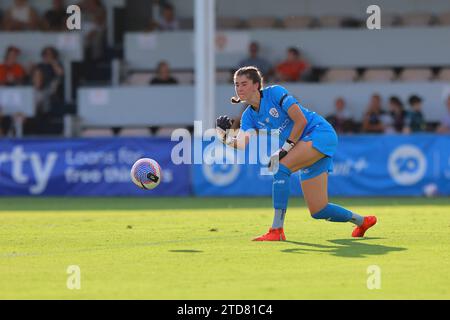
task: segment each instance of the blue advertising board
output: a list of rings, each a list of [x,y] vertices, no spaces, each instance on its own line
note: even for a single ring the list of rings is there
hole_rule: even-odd
[[[180,164],[172,159],[175,148],[179,144],[163,138],[106,138],[102,139],[25,139],[0,141],[0,196],[196,196],[271,196],[273,178],[266,170],[267,159],[254,162],[248,160],[261,150],[234,151],[217,142],[200,142],[201,162]],[[334,160],[334,170],[329,179],[329,193],[333,196],[412,196],[435,195],[450,196],[450,135],[419,134],[410,136],[380,135],[341,136]],[[158,188],[148,191],[137,188],[130,180],[130,168],[136,160],[145,157],[153,158],[161,165],[163,173],[162,182]],[[297,172],[291,178],[291,195],[301,195],[300,179]],[[232,163],[208,161],[208,155],[212,149],[215,158],[226,160],[232,154]]]
[[[376,135],[346,136],[340,137],[338,150],[334,159],[334,170],[329,179],[329,193],[333,196],[411,196],[434,195],[450,195],[450,136],[429,134],[407,135]],[[271,194],[272,176],[261,175],[261,166],[245,164],[196,164],[193,169],[193,185],[194,193],[199,196],[267,196]],[[293,174],[291,181],[291,190],[293,194],[300,194],[300,183],[298,174]],[[209,147],[214,144],[210,144],[204,147]]]
[[[0,140],[0,195],[7,196],[27,195],[36,196],[176,196],[186,196],[191,194],[190,185],[190,169],[188,165],[174,165],[171,159],[171,153],[174,143],[167,139],[129,138],[106,138],[102,139],[55,139],[35,140],[31,139],[5,140]],[[152,158],[158,161],[162,169],[162,183],[153,191],[141,190],[130,181],[130,170],[135,160],[145,157]]]

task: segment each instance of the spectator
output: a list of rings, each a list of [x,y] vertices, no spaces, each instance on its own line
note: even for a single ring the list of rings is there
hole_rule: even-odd
[[[389,112],[386,116],[387,121],[384,121],[385,129],[385,133],[402,133],[404,128],[405,122],[406,112],[403,105],[402,101],[396,96],[391,96],[389,102]]]
[[[44,26],[46,30],[53,31],[66,31],[66,21],[67,17],[65,5],[63,0],[53,0],[53,4],[52,9],[48,10],[44,16]]]
[[[178,80],[171,76],[170,69],[170,68],[167,62],[163,61],[162,61],[158,64],[157,69],[157,73],[155,77],[151,80],[150,84],[152,85],[156,85],[167,84],[167,85],[174,84],[178,84]]]
[[[309,68],[309,66],[306,61],[302,59],[301,54],[299,50],[295,48],[289,48],[287,51],[287,59],[276,66],[276,75],[279,81],[293,82],[298,81],[302,79]]]
[[[168,3],[164,3],[166,4],[163,4],[161,12],[160,17],[156,19],[157,28],[162,31],[174,31],[179,29],[179,22],[175,15],[175,10],[174,6]]]
[[[6,30],[9,31],[36,30],[39,29],[39,17],[37,13],[29,4],[27,0],[14,0],[13,4],[7,11],[4,20],[4,25]]]
[[[12,120],[10,116],[4,115],[2,109],[0,105],[0,137],[7,136],[11,128],[12,122]]]
[[[412,95],[409,99],[409,103],[411,110],[407,115],[406,120],[406,124],[404,132],[408,134],[411,133],[415,133],[425,131],[426,127],[426,123],[422,111],[422,99],[416,95]]]
[[[259,50],[260,48],[258,43],[256,42],[252,42],[249,46],[249,56],[246,58],[240,61],[239,64],[238,68],[240,68],[246,66],[254,66],[258,68],[263,74],[266,78],[270,76],[272,72],[272,67],[268,61],[263,58],[259,57]]]
[[[52,129],[52,122],[55,117],[55,86],[45,86],[44,73],[40,68],[34,68],[31,79],[34,90],[35,102],[35,116],[31,118],[26,118],[24,122],[24,132],[26,135],[35,134],[42,134],[51,133]]]
[[[26,75],[24,68],[18,63],[18,57],[20,54],[20,50],[17,48],[12,46],[7,48],[4,59],[4,63],[0,65],[0,85],[12,86],[16,85],[20,85],[24,82]]]
[[[42,71],[44,86],[45,88],[52,87],[54,92],[61,96],[63,88],[62,87],[64,75],[64,70],[62,65],[59,60],[59,54],[57,50],[53,47],[47,47],[42,50],[41,56],[43,61],[36,66]]]
[[[101,1],[102,0],[82,0],[79,4],[80,8],[83,13],[82,24],[82,30],[84,37],[84,42],[87,60],[88,59],[96,61],[100,59],[104,56],[105,44],[106,13],[106,10]]]
[[[450,95],[449,95],[446,101],[446,103],[447,111],[445,115],[442,119],[439,126],[438,125],[437,132],[440,133],[450,133]]]
[[[349,133],[354,132],[354,123],[352,115],[346,107],[346,102],[343,97],[338,97],[335,101],[335,113],[330,115],[325,118],[329,121],[338,133]]]
[[[384,126],[382,122],[382,117],[384,113],[381,103],[381,95],[377,94],[372,95],[372,96],[368,106],[367,111],[364,116],[363,120],[362,131],[366,133],[384,133]]]
[[[0,7],[0,30],[2,30],[4,26],[4,20],[3,22],[4,17],[4,13],[2,9]]]

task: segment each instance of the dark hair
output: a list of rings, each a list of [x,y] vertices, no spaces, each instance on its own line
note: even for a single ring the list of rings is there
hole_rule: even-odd
[[[239,69],[234,73],[234,77],[233,78],[235,81],[238,76],[245,76],[250,79],[253,83],[258,83],[259,85],[258,89],[261,90],[263,89],[263,78],[262,74],[258,68],[254,66],[247,66]],[[237,97],[232,97],[231,99],[231,103],[236,104],[241,103],[241,100]]]
[[[20,54],[20,49],[16,48],[18,47],[13,46],[9,46],[5,51],[4,58],[5,61],[11,52],[15,52],[19,54]]]
[[[422,100],[419,96],[415,95],[413,95],[409,97],[409,104],[412,105],[416,104],[417,103],[421,103],[422,101]]]
[[[57,60],[59,59],[59,52],[53,47],[50,46],[48,47],[43,48],[41,52],[41,56],[43,57],[47,51],[50,51],[54,58]]]
[[[389,102],[398,106],[402,109],[403,109],[403,104],[401,100],[396,96],[391,96],[389,100],[391,101]]]
[[[296,57],[300,56],[300,52],[297,48],[293,47],[289,47],[291,48],[288,48],[288,52],[292,53],[296,56],[298,56]]]
[[[156,71],[159,72],[162,67],[162,66],[166,65],[169,69],[170,67],[167,61],[163,60],[161,61],[159,61],[157,65]]]
[[[175,11],[175,9],[173,5],[169,3],[165,3],[162,7],[163,10],[166,10]]]

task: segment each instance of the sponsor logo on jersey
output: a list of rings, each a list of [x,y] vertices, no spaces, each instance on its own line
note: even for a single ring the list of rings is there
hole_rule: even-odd
[[[269,113],[272,117],[277,118],[279,117],[279,114],[277,110],[275,109],[277,108],[274,108],[270,109]]]

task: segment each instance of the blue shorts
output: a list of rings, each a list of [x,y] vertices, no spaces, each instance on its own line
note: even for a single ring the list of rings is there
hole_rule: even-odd
[[[333,127],[328,123],[325,122],[317,125],[304,136],[301,141],[307,142],[312,141],[314,148],[326,156],[312,165],[308,167],[304,168],[300,170],[300,176],[302,181],[308,180],[316,177],[325,172],[329,173],[333,171],[333,157],[337,149],[338,141],[337,135]]]

